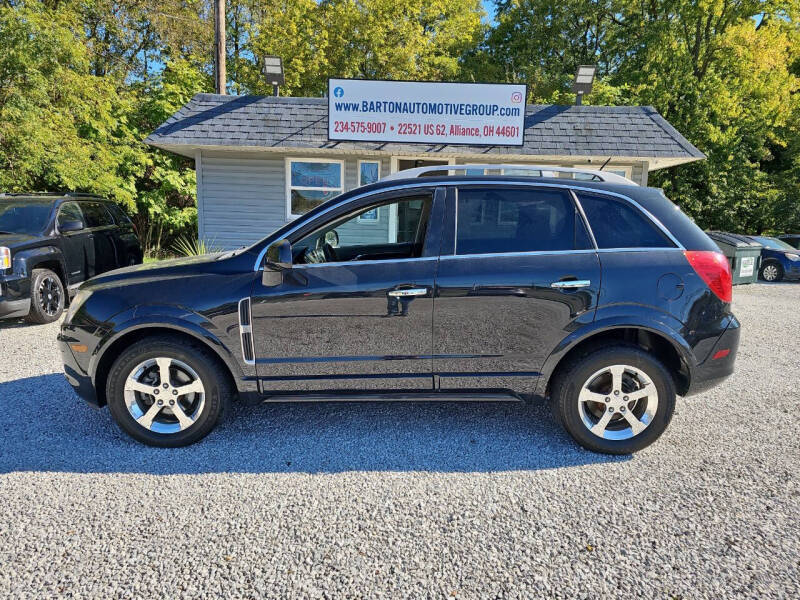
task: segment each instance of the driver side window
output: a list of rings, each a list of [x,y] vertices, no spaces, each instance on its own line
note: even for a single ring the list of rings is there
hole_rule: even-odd
[[[375,260],[385,260],[420,257],[422,253],[432,201],[428,195],[384,202],[364,207],[354,213],[328,224],[295,243],[295,263],[321,263]]]

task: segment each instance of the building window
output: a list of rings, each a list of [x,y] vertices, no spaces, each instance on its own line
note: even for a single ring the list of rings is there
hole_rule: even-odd
[[[359,173],[359,186],[367,185],[378,181],[380,177],[380,161],[358,161]]]
[[[377,182],[380,177],[380,161],[358,161],[359,186],[362,186]],[[376,208],[360,214],[357,221],[364,222],[378,223],[379,219],[379,210]]]
[[[331,159],[287,159],[286,167],[287,191],[287,218],[292,219],[304,214],[323,202],[335,197],[343,192],[343,161]]]

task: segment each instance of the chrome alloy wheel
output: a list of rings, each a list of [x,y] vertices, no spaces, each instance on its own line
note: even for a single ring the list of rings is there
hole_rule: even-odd
[[[658,394],[655,385],[647,374],[641,370],[627,365],[613,365],[599,370],[590,376],[583,385],[578,397],[579,413],[583,423],[593,434],[601,438],[611,440],[626,440],[636,436],[646,429],[655,416],[658,406]]]
[[[39,305],[44,313],[51,317],[55,316],[58,312],[61,305],[61,293],[59,283],[51,276],[45,276],[40,280],[37,292],[37,298]]]
[[[763,268],[762,272],[762,276],[765,281],[772,282],[776,281],[778,277],[778,267],[772,264],[768,264]]]
[[[125,381],[124,390],[125,404],[131,416],[142,426],[155,433],[170,434],[184,430],[193,425],[202,412],[205,402],[205,390],[198,373],[185,363],[173,358],[159,357],[140,362],[130,373]]]

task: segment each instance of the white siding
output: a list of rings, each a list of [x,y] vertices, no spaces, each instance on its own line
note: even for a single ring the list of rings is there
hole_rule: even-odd
[[[286,223],[285,158],[312,158],[298,150],[290,154],[275,154],[236,152],[215,152],[203,151],[198,166],[198,192],[201,197],[198,202],[199,231],[202,238],[211,246],[224,249],[230,249],[253,243]],[[351,156],[345,158],[344,173],[345,191],[358,187],[358,159],[370,159],[370,157]],[[390,168],[389,157],[376,158],[381,162],[380,176],[388,175]],[[385,225],[387,220],[385,215],[381,215],[381,224]]]
[[[202,192],[202,203],[198,209],[199,229],[209,245],[220,248],[229,249],[255,242],[285,223],[285,209],[284,162],[283,157],[251,153],[214,153],[203,151],[202,156],[201,171],[198,175]]]

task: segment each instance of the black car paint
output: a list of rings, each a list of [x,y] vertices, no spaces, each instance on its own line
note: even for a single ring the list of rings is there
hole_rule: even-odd
[[[81,288],[91,295],[64,324],[59,338],[69,380],[86,400],[98,406],[105,404],[104,376],[118,351],[144,332],[167,330],[204,341],[227,364],[240,395],[254,400],[304,392],[501,390],[542,395],[559,362],[587,338],[610,332],[638,335],[674,349],[679,392],[686,395],[700,391],[732,372],[740,328],[728,305],[717,298],[691,268],[681,249],[525,253],[507,257],[454,258],[448,244],[452,237],[451,203],[445,202],[448,187],[488,183],[580,188],[623,196],[660,221],[686,250],[717,250],[713,242],[658,191],[645,188],[557,180],[516,178],[432,177],[424,181],[386,182],[363,187],[319,206],[249,248],[236,252],[119,270],[93,279]],[[292,243],[328,222],[382,198],[411,191],[436,195],[423,256],[413,259],[296,266],[287,270],[262,269],[267,246],[287,237]],[[254,365],[242,358],[238,305],[243,298],[250,298],[256,351]],[[399,310],[387,301],[387,289],[424,286],[430,291]],[[567,292],[549,287],[552,282],[572,277],[592,280],[591,287]],[[475,337],[474,323],[486,324],[495,336],[490,343]],[[731,354],[713,362],[710,353],[723,345]],[[74,343],[88,346],[87,352],[72,352]],[[500,274],[480,283],[481,274]]]
[[[31,288],[30,283],[31,271],[38,267],[45,267],[56,272],[66,289],[76,286],[92,276],[118,267],[142,262],[142,249],[130,221],[119,221],[115,225],[84,229],[72,232],[60,232],[57,223],[59,209],[67,202],[83,203],[88,202],[107,204],[106,200],[91,196],[0,196],[0,200],[10,199],[41,203],[50,205],[50,215],[44,228],[40,231],[29,234],[0,234],[0,246],[10,248],[13,268],[0,271],[0,318],[19,317],[27,315],[30,308]]]

